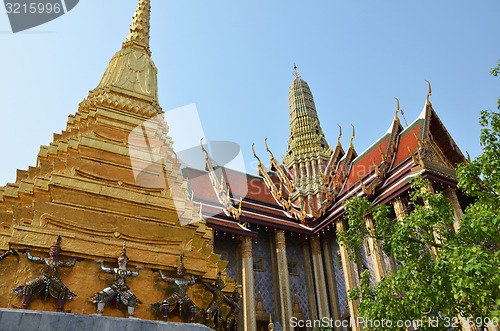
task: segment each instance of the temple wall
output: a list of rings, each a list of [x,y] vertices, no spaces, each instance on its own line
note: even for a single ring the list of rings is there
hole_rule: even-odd
[[[262,258],[264,263],[262,271],[254,270],[254,288],[256,297],[259,290],[261,291],[263,305],[268,314],[275,316],[275,304],[274,295],[273,270],[271,258],[270,236],[271,230],[267,231],[260,231],[258,239],[258,244],[253,244],[254,266],[257,258]]]
[[[299,240],[297,235],[291,236],[287,234],[287,257],[289,265],[292,263],[297,263],[299,268],[298,269],[298,274],[289,274],[290,285],[290,289],[292,293],[292,301],[293,297],[294,290],[296,291],[299,299],[299,305],[305,318],[310,320],[311,316],[309,306],[309,296],[305,271],[304,265],[305,265],[304,255],[304,251],[302,245],[302,240]]]
[[[214,252],[217,254],[221,254],[221,258],[229,262],[226,268],[226,273],[228,277],[230,277],[237,282],[239,282],[241,277],[238,273],[241,272],[238,268],[238,256],[237,252],[238,244],[237,240],[230,234],[223,233],[219,233],[214,236]]]
[[[336,240],[336,237],[332,236],[330,240],[331,253],[333,260],[333,264],[335,275],[335,279],[337,287],[337,291],[338,305],[340,312],[341,317],[345,315],[346,313],[348,301],[347,300],[347,296],[344,277],[342,266],[339,256],[339,246]]]

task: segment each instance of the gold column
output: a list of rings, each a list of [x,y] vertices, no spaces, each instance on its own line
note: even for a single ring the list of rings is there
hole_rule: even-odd
[[[323,252],[325,259],[324,258],[325,264],[325,273],[327,278],[328,286],[328,290],[330,297],[330,302],[332,303],[331,312],[335,320],[340,320],[340,311],[338,306],[337,289],[335,278],[335,274],[332,262],[333,260],[331,253],[331,248],[329,244],[329,236],[324,236],[322,241],[323,245]]]
[[[452,205],[454,214],[454,228],[456,232],[458,232],[460,227],[460,220],[463,214],[463,212],[456,194],[456,188],[449,188],[444,191],[444,195],[448,202]]]
[[[255,301],[254,292],[253,258],[252,255],[252,237],[244,236],[241,240],[241,250],[242,272],[243,312],[243,319],[244,331],[256,331]]]
[[[396,217],[397,221],[402,222],[403,222],[405,217],[407,216],[406,203],[401,197],[396,197],[392,202],[393,207]],[[396,269],[396,264],[394,256],[389,256],[390,263],[391,270],[395,272],[397,268]]]
[[[316,288],[316,294],[318,310],[318,314],[320,319],[324,317],[330,317],[328,301],[328,290],[326,285],[322,255],[321,248],[321,241],[319,237],[313,236],[310,241],[311,243],[312,258],[313,262],[314,276]]]
[[[311,265],[311,254],[309,246],[309,242],[306,240],[303,242],[304,260],[305,276],[306,278],[308,290],[309,303],[311,315],[310,317],[313,321],[319,319],[316,304],[315,305],[316,299],[315,291],[314,287],[313,272]]]
[[[384,276],[384,272],[383,261],[382,257],[380,253],[379,247],[376,239],[369,235],[368,240],[368,245],[371,252],[372,262],[374,274],[376,282],[380,281]],[[374,230],[374,224],[372,216],[367,216],[365,220],[367,229],[370,234],[372,234]]]
[[[280,296],[281,314],[281,319],[284,330],[293,330],[289,325],[290,320],[292,316],[292,302],[289,278],[287,257],[286,248],[285,232],[282,230],[276,230],[276,234],[275,238],[276,242],[276,248],[277,262],[279,282]]]
[[[339,243],[340,250],[344,275],[346,290],[348,295],[349,291],[355,287],[355,281],[353,275],[352,264],[349,258],[348,251],[346,247],[341,243]],[[350,314],[350,324],[353,330],[357,331],[361,330],[359,325],[356,323],[358,315],[357,309],[357,305],[356,301],[348,300],[348,306]],[[346,232],[347,226],[345,220],[341,219],[336,223],[337,231],[340,232]]]
[[[402,199],[401,197],[398,197],[392,201],[393,207],[395,212],[396,218],[398,221],[402,222],[405,216],[407,215],[405,203]]]

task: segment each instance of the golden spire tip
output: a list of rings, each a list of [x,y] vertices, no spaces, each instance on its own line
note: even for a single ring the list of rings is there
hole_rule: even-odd
[[[143,46],[149,49],[150,29],[150,24],[151,4],[150,0],[139,0],[130,28],[128,35],[126,39],[126,43],[138,44]]]

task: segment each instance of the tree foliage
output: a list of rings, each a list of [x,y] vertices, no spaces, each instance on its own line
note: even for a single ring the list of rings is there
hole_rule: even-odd
[[[453,229],[453,209],[441,193],[434,193],[429,190],[429,182],[418,177],[413,181],[408,203],[410,212],[401,220],[394,219],[388,206],[382,205],[373,206],[366,198],[356,197],[345,203],[348,231],[339,234],[339,240],[348,248],[354,260],[359,259],[359,249],[366,237],[370,236],[376,239],[382,250],[387,256],[394,256],[398,265],[397,270],[386,275],[380,282],[372,284],[368,269],[361,274],[360,286],[350,292],[350,299],[359,300],[359,315],[368,320],[417,321],[419,329],[449,329],[460,316],[474,320],[478,326],[494,318],[500,318],[500,123],[500,112],[481,111],[480,119],[481,129],[480,142],[484,151],[475,160],[459,165],[457,169],[458,188],[475,201],[466,208],[461,218],[459,231]],[[365,223],[367,217],[373,217],[375,228],[369,232]],[[500,74],[500,64],[490,72],[493,76]],[[394,324],[390,327],[379,327],[378,329],[398,329]],[[497,105],[500,111],[500,98]]]

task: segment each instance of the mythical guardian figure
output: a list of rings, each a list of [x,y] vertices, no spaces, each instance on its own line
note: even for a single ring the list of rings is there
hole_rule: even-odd
[[[13,289],[13,291],[23,296],[22,305],[18,308],[23,309],[27,309],[31,301],[33,295],[42,293],[44,293],[46,300],[49,295],[56,299],[57,299],[57,312],[64,312],[64,306],[66,301],[71,299],[77,295],[69,290],[62,282],[59,277],[58,272],[59,267],[72,267],[76,264],[77,258],[67,262],[59,261],[59,255],[61,251],[60,244],[62,237],[63,236],[59,235],[56,242],[49,248],[49,257],[47,258],[34,257],[31,253],[29,249],[19,249],[19,252],[25,253],[29,261],[45,265],[41,275],[39,277],[28,282],[23,286]]]
[[[222,279],[221,273],[219,271],[217,279],[213,285],[211,285],[202,281],[200,282],[212,293],[213,297],[211,302],[207,308],[205,314],[205,325],[210,326],[212,319],[217,331],[221,328],[223,322],[222,317],[222,305],[225,300],[225,296],[221,290],[225,287],[225,283]]]
[[[98,260],[95,262],[100,264],[101,271],[108,273],[114,274],[115,280],[111,286],[107,287],[100,291],[93,297],[89,299],[92,302],[97,304],[97,314],[102,315],[106,303],[116,299],[117,304],[121,302],[123,305],[127,306],[129,318],[132,318],[136,307],[140,304],[140,300],[134,295],[126,284],[126,277],[137,277],[142,267],[136,267],[136,271],[131,271],[127,269],[128,258],[126,255],[126,243],[124,241],[121,255],[118,258],[118,268],[106,268],[102,260]]]
[[[4,259],[6,257],[10,255],[14,255],[14,256],[18,257],[18,256],[17,252],[13,250],[10,250],[4,253],[5,254],[0,255],[0,261]]]
[[[237,331],[238,322],[238,318],[240,311],[240,307],[239,303],[241,298],[241,296],[238,290],[241,286],[236,286],[230,298],[224,295],[224,300],[230,308],[230,312],[228,314],[226,318],[225,325],[225,331]]]
[[[161,270],[153,270],[154,272],[159,271],[162,280],[175,286],[175,292],[170,296],[161,302],[156,303],[152,305],[153,309],[161,313],[164,320],[168,320],[168,316],[177,306],[180,318],[182,312],[184,311],[188,317],[189,323],[194,322],[195,317],[200,313],[201,309],[197,307],[190,297],[188,296],[186,292],[189,286],[193,285],[197,282],[193,276],[189,279],[187,279],[185,274],[186,270],[184,266],[184,254],[182,253],[180,257],[180,263],[177,269],[177,277],[175,278],[165,276]]]

